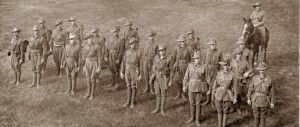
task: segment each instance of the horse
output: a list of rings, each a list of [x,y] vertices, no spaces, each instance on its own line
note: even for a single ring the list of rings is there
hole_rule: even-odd
[[[247,21],[247,19],[243,18],[244,22],[244,26],[242,34],[242,37],[246,40],[245,45],[245,47],[252,51],[252,56],[249,56],[250,62],[252,65],[256,65],[258,61],[258,56],[260,48],[263,53],[263,62],[266,62],[266,54],[268,45],[269,37],[269,31],[265,26],[265,40],[263,40],[261,36],[260,29],[254,26],[250,17]]]

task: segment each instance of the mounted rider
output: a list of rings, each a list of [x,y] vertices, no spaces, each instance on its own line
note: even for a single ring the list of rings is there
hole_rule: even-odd
[[[251,13],[250,18],[254,26],[255,27],[259,29],[260,30],[261,40],[266,41],[266,32],[267,30],[265,26],[264,26],[266,18],[265,17],[266,13],[265,11],[261,9],[261,5],[262,5],[260,1],[257,2],[252,6],[256,9]]]

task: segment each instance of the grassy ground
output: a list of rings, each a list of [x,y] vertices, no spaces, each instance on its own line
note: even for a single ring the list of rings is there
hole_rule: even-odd
[[[146,30],[151,29],[159,32],[155,40],[159,43],[164,43],[169,46],[168,53],[170,53],[174,47],[176,37],[180,34],[186,33],[189,28],[194,28],[201,39],[202,49],[207,48],[205,43],[209,37],[216,37],[218,41],[218,46],[222,51],[231,52],[234,47],[234,43],[241,34],[243,24],[242,17],[248,17],[253,8],[250,6],[256,1],[236,0],[217,0],[213,3],[209,0],[138,0],[88,0],[84,1],[78,0],[46,0],[42,1],[36,0],[0,0],[0,64],[1,68],[0,83],[0,126],[116,126],[194,126],[194,124],[183,124],[189,117],[188,103],[181,100],[174,101],[170,98],[174,95],[174,86],[170,88],[167,103],[167,117],[150,114],[155,104],[155,97],[149,94],[141,94],[140,92],[143,87],[141,82],[137,97],[138,104],[134,110],[121,107],[125,100],[126,91],[124,84],[119,91],[113,91],[105,85],[110,82],[109,71],[104,70],[102,79],[96,90],[96,98],[92,101],[82,99],[86,89],[83,75],[79,75],[78,90],[75,96],[68,96],[62,93],[66,88],[66,78],[54,78],[55,68],[52,57],[50,57],[46,72],[43,76],[41,89],[25,88],[31,81],[30,63],[23,64],[22,86],[7,85],[12,76],[9,64],[9,59],[5,56],[11,37],[10,31],[16,25],[22,29],[21,38],[30,38],[32,26],[37,23],[39,17],[45,17],[47,28],[53,28],[53,24],[56,18],[64,19],[63,27],[67,27],[67,19],[71,16],[77,17],[79,24],[85,25],[85,33],[95,26],[99,27],[102,34],[108,38],[109,31],[115,24],[122,25],[128,18],[134,22],[134,27],[138,27],[142,40],[144,42]],[[276,95],[275,100],[275,108],[271,110],[267,125],[274,127],[293,127],[298,126],[299,78],[298,48],[299,36],[299,9],[297,0],[265,0],[264,2],[267,13],[267,26],[271,32],[268,53],[268,62],[270,66],[269,73],[274,81]],[[233,127],[251,127],[252,119],[251,115],[241,117],[231,113],[228,124]],[[208,127],[217,126],[216,111],[207,106],[204,110],[205,115],[201,121],[203,126]]]

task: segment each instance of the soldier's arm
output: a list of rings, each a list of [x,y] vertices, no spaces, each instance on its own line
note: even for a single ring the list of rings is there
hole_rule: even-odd
[[[42,48],[43,52],[42,56],[43,54],[43,59],[47,58],[46,57],[47,45],[46,39],[42,37]]]
[[[122,59],[121,58],[125,53],[125,41],[126,40],[122,39],[119,44],[119,49],[118,60]]]
[[[273,83],[271,82],[270,94],[269,97],[270,95],[270,100],[271,104],[274,104],[274,95],[275,95]]]
[[[20,46],[21,54],[21,59],[23,63],[25,59],[25,49],[27,45],[24,44],[26,40],[25,40],[21,42]]]
[[[138,31],[136,30],[135,34],[135,38],[137,41],[137,47],[139,47],[140,38],[139,37]]]
[[[50,50],[54,51],[53,50],[53,37],[51,37],[49,42]]]
[[[61,66],[65,63],[66,51],[66,46],[63,50],[63,51],[61,59]]]
[[[120,70],[123,75],[125,72],[125,62],[127,58],[127,53],[126,51],[121,64],[121,69]]]
[[[265,19],[266,16],[265,11],[261,12],[263,13],[261,22],[259,22],[258,26],[263,26],[265,22],[266,17]]]
[[[82,57],[82,53],[80,52],[82,52],[82,48],[80,47],[79,46],[77,54],[78,56],[78,67],[80,68],[82,65],[82,61],[83,61]]]
[[[97,47],[97,52],[98,64],[98,68],[101,68],[102,54],[101,56],[102,51],[102,48],[101,47]]]
[[[253,94],[254,90],[254,82],[255,78],[254,77],[249,85],[247,96],[247,100],[251,100],[251,95]],[[235,88],[235,92],[236,94],[236,90]]]
[[[183,83],[183,88],[187,88],[188,87],[188,83],[190,79],[190,74],[189,76],[190,70],[190,64],[189,64],[185,74],[184,76]]]
[[[217,83],[218,76],[218,74],[216,78],[216,79],[213,84],[212,89],[212,98],[214,98],[214,95],[218,86],[218,81]]]

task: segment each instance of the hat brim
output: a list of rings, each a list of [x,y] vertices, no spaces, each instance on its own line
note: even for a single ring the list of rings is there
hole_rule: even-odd
[[[200,59],[200,57],[192,57],[192,59]]]
[[[10,32],[12,33],[20,33],[21,31],[22,30],[19,30],[15,31]]]
[[[245,44],[245,42],[241,42],[240,41],[236,42],[236,44]]]
[[[263,68],[259,67],[255,69],[261,71],[268,69],[267,68]]]
[[[153,37],[157,34],[148,34],[145,36],[149,37]]]
[[[163,49],[158,49],[158,51],[165,51],[167,49],[165,48]]]
[[[220,65],[225,66],[229,66],[229,64],[225,62],[218,62]]]
[[[261,6],[261,4],[255,4],[257,5],[253,5],[253,7]]]
[[[57,26],[63,23],[63,21],[61,21],[55,24],[53,25],[56,26]]]
[[[132,24],[123,24],[126,26],[132,26]]]
[[[77,19],[69,19],[68,22],[75,21]]]
[[[187,32],[187,34],[194,34],[194,32]]]
[[[217,43],[206,43],[209,45],[215,45]]]
[[[182,42],[187,41],[182,39],[177,39],[176,41],[178,42]]]
[[[119,32],[119,30],[111,30],[112,34],[114,32]]]

